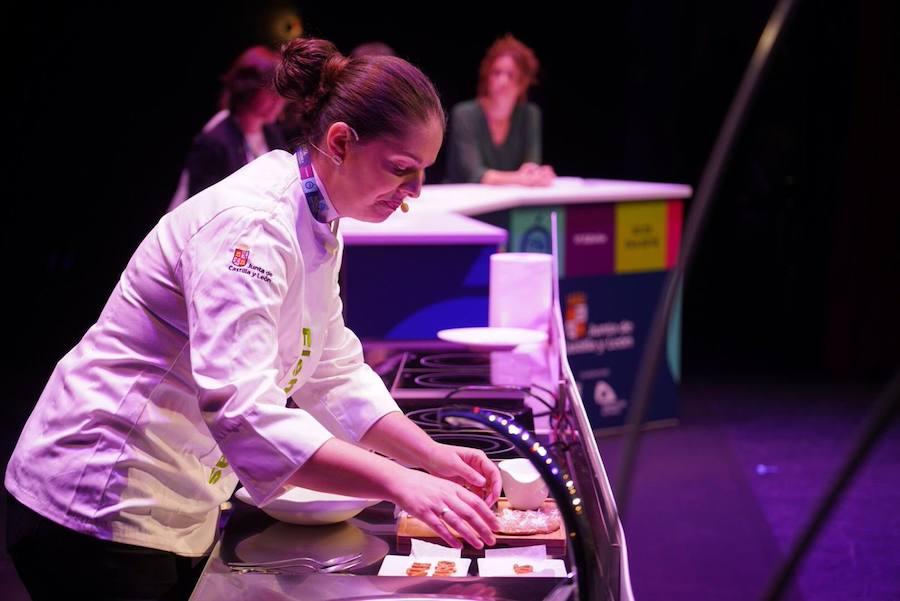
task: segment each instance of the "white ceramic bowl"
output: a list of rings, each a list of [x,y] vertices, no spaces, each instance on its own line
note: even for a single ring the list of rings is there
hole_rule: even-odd
[[[525,458],[516,458],[500,461],[497,465],[501,475],[503,489],[511,508],[525,510],[535,510],[541,507],[548,494],[549,490],[545,482],[531,462]]]
[[[289,486],[284,493],[259,508],[277,520],[295,524],[312,525],[333,524],[352,518],[366,508],[379,502],[378,500],[358,498],[316,491],[299,487]],[[235,494],[236,499],[257,507],[245,489],[241,488]]]

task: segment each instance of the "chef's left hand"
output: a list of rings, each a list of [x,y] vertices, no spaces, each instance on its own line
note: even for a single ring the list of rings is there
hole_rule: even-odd
[[[474,490],[476,494],[483,491],[482,495],[487,505],[491,506],[499,498],[501,490],[501,477],[498,468],[482,451],[465,447],[441,444],[437,444],[428,461],[424,467],[430,474],[450,480]]]

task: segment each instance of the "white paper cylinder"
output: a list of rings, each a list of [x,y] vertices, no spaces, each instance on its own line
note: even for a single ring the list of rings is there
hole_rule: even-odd
[[[489,312],[489,325],[495,327],[516,327],[548,331],[551,303],[552,255],[540,253],[497,253],[490,256]]]

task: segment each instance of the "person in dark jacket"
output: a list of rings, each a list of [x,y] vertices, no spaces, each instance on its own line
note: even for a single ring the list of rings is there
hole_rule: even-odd
[[[223,179],[257,157],[275,149],[288,150],[288,143],[276,122],[284,106],[284,101],[274,89],[272,82],[280,55],[265,46],[254,46],[241,54],[223,78],[224,85],[222,102],[223,110],[211,119],[194,141],[188,155],[179,188],[170,205],[169,211],[188,198]]]

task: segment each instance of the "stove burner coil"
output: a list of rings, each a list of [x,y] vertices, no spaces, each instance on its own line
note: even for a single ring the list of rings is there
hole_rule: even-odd
[[[407,412],[406,416],[417,425],[422,428],[428,430],[445,430],[447,425],[439,423],[438,414],[439,408],[433,407],[420,409]],[[492,408],[491,412],[505,417],[513,421],[516,417],[511,413]],[[490,434],[489,431],[483,431],[484,434]]]
[[[422,367],[437,368],[490,368],[490,359],[488,355],[476,353],[443,353],[441,354],[430,355],[419,358],[419,362]]]
[[[469,447],[481,450],[491,459],[500,459],[511,456],[518,456],[518,453],[510,442],[495,434],[487,431],[469,432],[429,432],[430,437],[440,443]]]
[[[490,385],[490,381],[486,381],[486,375],[482,373],[446,372],[448,373],[428,373],[416,376],[414,379],[415,384],[427,388],[433,388],[454,389],[466,386],[479,385],[481,386]]]

